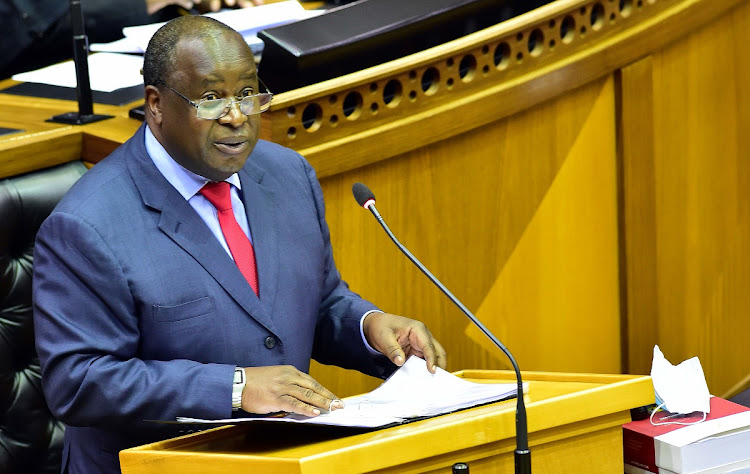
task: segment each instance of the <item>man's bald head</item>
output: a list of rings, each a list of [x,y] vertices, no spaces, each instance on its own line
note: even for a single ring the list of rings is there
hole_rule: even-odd
[[[153,36],[149,42],[144,58],[143,74],[144,78],[144,85],[155,85],[161,81],[165,81],[170,73],[174,72],[178,42],[190,39],[199,39],[228,34],[235,35],[244,43],[244,39],[235,30],[213,18],[195,15],[188,15],[176,18],[163,25]]]

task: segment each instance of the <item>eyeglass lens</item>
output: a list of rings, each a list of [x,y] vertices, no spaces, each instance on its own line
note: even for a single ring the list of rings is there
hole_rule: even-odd
[[[272,95],[265,93],[263,94],[257,94],[246,97],[239,101],[233,98],[229,98],[203,101],[198,104],[197,111],[198,118],[211,119],[217,119],[227,115],[234,103],[238,103],[241,112],[246,115],[258,114],[266,110],[270,104]]]

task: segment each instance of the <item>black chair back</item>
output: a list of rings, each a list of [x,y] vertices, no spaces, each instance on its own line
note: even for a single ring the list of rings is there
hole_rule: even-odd
[[[32,312],[32,271],[34,240],[39,227],[70,187],[87,169],[83,163],[78,161],[0,180],[0,474],[60,473],[64,425],[53,417],[47,406],[42,392],[40,368],[35,348]]]

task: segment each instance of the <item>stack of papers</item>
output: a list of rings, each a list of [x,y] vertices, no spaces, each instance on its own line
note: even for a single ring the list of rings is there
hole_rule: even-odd
[[[345,399],[345,407],[312,418],[294,414],[213,420],[178,417],[176,421],[186,423],[210,423],[223,424],[256,421],[276,421],[354,427],[373,428],[402,423],[412,419],[439,415],[470,407],[514,397],[517,392],[517,384],[476,383],[462,379],[439,368],[434,375],[427,370],[426,362],[419,357],[413,356],[381,385],[370,393]]]
[[[204,15],[219,20],[241,33],[255,54],[259,55],[263,48],[263,43],[257,36],[258,32],[265,29],[286,24],[314,16],[324,12],[321,10],[306,10],[297,0],[288,0],[286,1],[253,7],[238,9],[229,9],[214,13],[208,13]],[[140,54],[144,53],[149,41],[153,35],[164,23],[156,23],[146,25],[123,28],[124,38],[108,44],[96,43],[90,45],[90,51],[128,53]]]

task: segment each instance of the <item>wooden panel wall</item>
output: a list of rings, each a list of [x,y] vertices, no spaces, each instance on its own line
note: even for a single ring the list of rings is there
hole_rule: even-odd
[[[378,198],[378,209],[398,238],[509,347],[523,369],[567,370],[590,372],[618,372],[620,368],[614,131],[614,83],[607,78],[506,119],[386,161],[322,179],[338,267],[353,288],[388,311],[423,319],[449,351],[449,370],[465,367],[502,368],[509,366],[505,356],[470,325],[468,319],[407,260],[390,241],[370,213],[358,207],[349,189],[356,180],[369,185]],[[340,390],[348,391],[354,378],[347,376],[345,386],[325,369],[313,372],[329,386],[341,385]]]
[[[623,160],[625,167],[625,230],[629,276],[630,370],[644,373],[650,369],[650,349],[656,342],[674,364],[695,355],[701,360],[712,394],[731,395],[747,385],[750,368],[750,347],[745,341],[750,330],[750,141],[750,54],[746,47],[750,38],[750,5],[745,4],[623,70]]]

